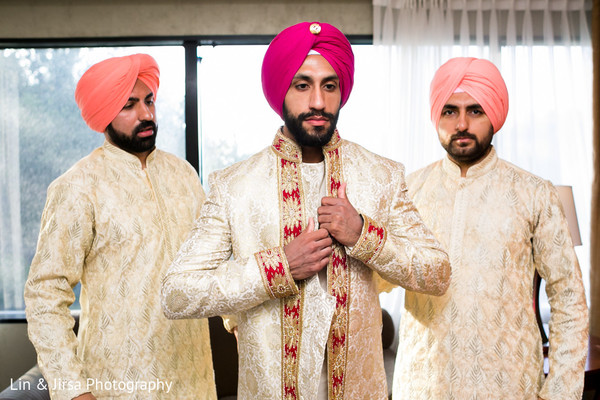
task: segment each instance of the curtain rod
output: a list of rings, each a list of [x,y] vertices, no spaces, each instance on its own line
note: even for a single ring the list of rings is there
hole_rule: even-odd
[[[493,6],[497,10],[508,10],[514,7],[515,10],[520,11],[528,9],[534,11],[540,11],[548,9],[552,11],[577,11],[579,10],[592,11],[593,0],[373,0],[373,6],[387,7],[390,6],[395,9],[428,8],[437,8],[442,4],[445,8],[449,8],[453,10],[460,10],[465,9],[474,11],[479,9],[486,10],[491,10]]]

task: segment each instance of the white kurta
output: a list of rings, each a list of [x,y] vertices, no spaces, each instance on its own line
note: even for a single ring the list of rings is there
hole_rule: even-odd
[[[467,177],[461,177],[459,167],[446,158],[408,176],[409,191],[423,219],[450,254],[453,278],[446,295],[435,297],[407,291],[404,313],[401,320],[399,349],[394,380],[393,395],[395,400],[537,399],[538,395],[546,400],[581,399],[587,343],[587,307],[579,267],[557,193],[550,183],[497,158],[493,149],[484,160],[468,169]],[[544,381],[542,345],[532,303],[532,283],[535,268],[546,281],[546,289],[552,310],[550,324],[550,373]]]
[[[36,349],[40,368],[49,385],[52,399],[67,400],[85,392],[91,392],[99,399],[216,399],[208,325],[207,320],[171,321],[164,317],[160,303],[160,288],[163,275],[191,228],[205,197],[196,172],[188,162],[156,149],[147,157],[147,167],[143,170],[137,157],[106,143],[81,160],[51,184],[42,218],[39,240],[25,289],[25,297],[29,336]],[[73,332],[74,321],[68,309],[75,299],[72,288],[81,281],[81,311],[78,337]]]

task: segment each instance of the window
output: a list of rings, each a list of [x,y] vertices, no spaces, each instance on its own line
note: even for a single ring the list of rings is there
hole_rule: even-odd
[[[102,143],[103,135],[91,131],[82,120],[73,97],[76,82],[88,66],[109,56],[146,52],[155,56],[161,68],[161,83],[157,100],[159,131],[157,146],[184,158],[189,147],[189,131],[186,138],[185,110],[186,106],[186,53],[183,46],[153,46],[149,47],[119,47],[32,49],[4,49],[0,58],[0,109],[12,111],[1,113],[0,133],[0,318],[23,318],[23,288],[36,247],[41,214],[48,184],[74,163]],[[207,177],[211,172],[246,158],[269,145],[282,121],[270,108],[262,92],[260,73],[266,45],[240,45],[194,46],[198,75],[200,176],[207,191]],[[355,53],[355,84],[352,95],[340,114],[339,127],[342,137],[360,144],[370,150],[404,163],[409,173],[444,155],[429,121],[427,90],[402,96],[403,103],[389,102],[378,71],[381,66],[377,46],[355,44],[353,48]],[[573,185],[582,238],[589,237],[589,176],[579,186],[574,183],[591,164],[590,143],[574,140],[575,136],[561,136],[562,143],[546,143],[543,132],[559,123],[561,130],[591,131],[591,121],[569,121],[567,110],[560,119],[546,118],[548,127],[536,127],[536,142],[524,145],[524,137],[531,134],[520,113],[518,93],[511,93],[511,110],[505,127],[495,142],[501,156],[516,164],[558,184]],[[560,82],[564,90],[578,89],[575,93],[568,92],[565,98],[581,100],[591,109],[591,95],[586,80],[592,77],[562,71],[560,63],[554,62],[554,74],[572,77],[573,81]],[[548,65],[549,47],[539,45],[532,54],[543,65]],[[588,247],[576,248],[587,285]],[[530,156],[530,149],[540,145],[546,146],[535,163],[519,155]],[[429,82],[436,66],[419,66],[422,79]],[[544,91],[544,82],[553,78],[540,76],[529,91]],[[389,121],[399,121],[401,135],[391,135],[388,127]],[[561,155],[573,153],[560,163],[556,162],[557,148]],[[560,60],[560,48],[554,47],[554,60]],[[538,104],[536,113],[552,107]],[[578,107],[577,102],[571,100],[569,107]],[[397,311],[394,306],[387,309],[393,314]],[[512,57],[507,50],[502,57]],[[540,96],[551,103],[550,96]]]
[[[79,78],[90,65],[108,57],[147,51],[156,58],[161,68],[161,83],[157,99],[159,128],[157,146],[185,158],[184,88],[185,83],[183,47],[179,46],[146,48],[107,48],[4,49],[0,57],[0,107],[3,111],[0,122],[0,318],[22,318],[24,309],[23,288],[36,247],[41,215],[48,185],[77,161],[103,143],[104,136],[89,129],[81,118],[74,97],[75,86]]]

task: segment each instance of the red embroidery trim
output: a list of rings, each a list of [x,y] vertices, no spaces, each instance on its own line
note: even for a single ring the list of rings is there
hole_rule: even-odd
[[[345,374],[347,359],[347,340],[349,317],[349,292],[350,278],[347,257],[344,247],[339,242],[334,242],[332,256],[328,272],[328,284],[330,293],[336,298],[336,307],[333,318],[328,343],[328,355],[329,399],[343,399],[344,394]],[[330,186],[329,191],[331,196],[336,196],[342,181],[342,169],[339,149],[337,147],[328,151],[326,155],[330,172]]]
[[[328,342],[328,365],[329,399],[342,399],[344,394],[345,374],[347,359],[347,341],[349,318],[349,298],[350,278],[346,253],[344,247],[338,243],[334,243],[332,258],[328,267],[328,281],[329,291],[337,300]],[[303,219],[301,179],[297,163],[301,161],[301,151],[299,147],[278,133],[273,143],[273,147],[279,159],[279,176],[281,228],[282,245],[287,244],[302,232]],[[298,367],[301,339],[302,313],[304,293],[302,283],[299,283],[299,295],[286,297],[281,299],[282,315],[282,392],[284,400],[295,400],[299,399],[298,386]],[[342,180],[342,169],[339,148],[341,141],[336,131],[330,142],[324,149],[330,180],[328,191],[329,196],[336,196]],[[273,275],[273,279],[281,273],[278,269]]]
[[[290,400],[295,400],[299,398],[298,389],[298,368],[300,347],[303,293],[302,286],[299,284],[299,295],[285,297],[281,300],[282,314],[282,383],[283,399]],[[300,185],[300,174],[296,163],[281,158],[279,181],[281,197],[282,241],[284,245],[290,242],[302,232],[302,219],[303,221]],[[280,139],[279,146],[285,143]]]

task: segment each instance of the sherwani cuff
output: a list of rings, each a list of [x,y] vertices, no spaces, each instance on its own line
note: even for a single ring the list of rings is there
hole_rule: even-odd
[[[288,262],[282,247],[276,247],[274,248],[265,250],[255,253],[255,258],[258,264],[266,291],[272,299],[281,298],[299,294],[299,290],[291,274]]]
[[[364,222],[360,236],[356,244],[352,247],[348,248],[350,256],[359,260],[366,264],[376,259],[381,252],[385,244],[387,237],[387,232],[384,226],[378,223],[369,217],[361,213]]]

